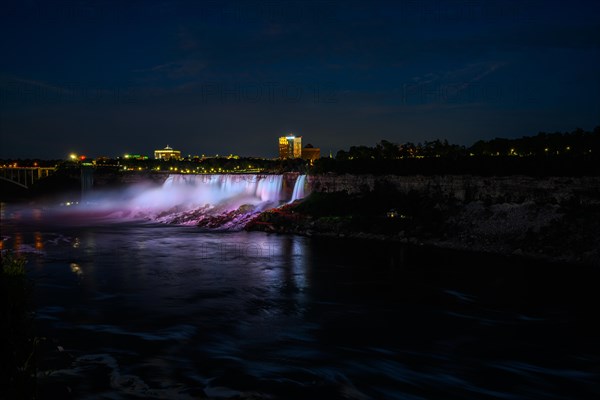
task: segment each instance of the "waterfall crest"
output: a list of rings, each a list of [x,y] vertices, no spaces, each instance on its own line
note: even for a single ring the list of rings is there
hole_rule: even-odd
[[[240,198],[248,201],[252,204],[263,202],[278,202],[282,198],[283,175],[226,175],[170,175],[161,188],[159,194],[169,201],[198,203],[215,205],[224,201]]]

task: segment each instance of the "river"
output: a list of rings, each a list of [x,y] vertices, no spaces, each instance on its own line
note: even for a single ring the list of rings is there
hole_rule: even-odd
[[[600,297],[596,272],[589,268],[372,241],[265,234],[260,232],[206,232],[195,227],[166,225],[139,221],[118,222],[95,218],[47,218],[42,210],[2,211],[2,247],[26,253],[28,273],[34,284],[36,334],[50,344],[40,360],[39,398],[110,399],[150,398],[355,399],[540,399],[597,398],[599,394],[600,332],[595,323]]]

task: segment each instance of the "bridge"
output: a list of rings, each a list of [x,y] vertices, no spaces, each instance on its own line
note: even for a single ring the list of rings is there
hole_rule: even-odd
[[[37,181],[48,176],[55,171],[55,167],[0,167],[0,180],[7,181],[27,189]]]

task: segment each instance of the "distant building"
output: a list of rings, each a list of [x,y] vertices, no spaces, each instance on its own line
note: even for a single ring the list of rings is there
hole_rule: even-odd
[[[125,159],[134,160],[148,160],[148,156],[144,155],[136,154],[125,154],[124,157]]]
[[[312,144],[308,144],[302,149],[301,154],[301,158],[307,160],[312,164],[315,160],[320,158],[320,148],[314,148]]]
[[[173,149],[167,145],[164,149],[160,150],[156,150],[154,151],[154,155],[155,159],[160,160],[165,160],[167,161],[172,159],[176,160],[180,160],[181,158],[181,152]]]
[[[302,158],[302,146],[301,141],[302,137],[297,137],[293,135],[286,136],[279,137],[279,159],[287,159]]]

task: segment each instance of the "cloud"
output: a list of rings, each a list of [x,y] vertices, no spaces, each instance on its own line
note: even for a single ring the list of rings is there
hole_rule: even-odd
[[[203,60],[187,59],[159,64],[148,68],[135,70],[134,73],[138,74],[138,77],[145,81],[168,80],[182,80],[192,78],[197,78],[200,73],[206,68],[206,64]]]

